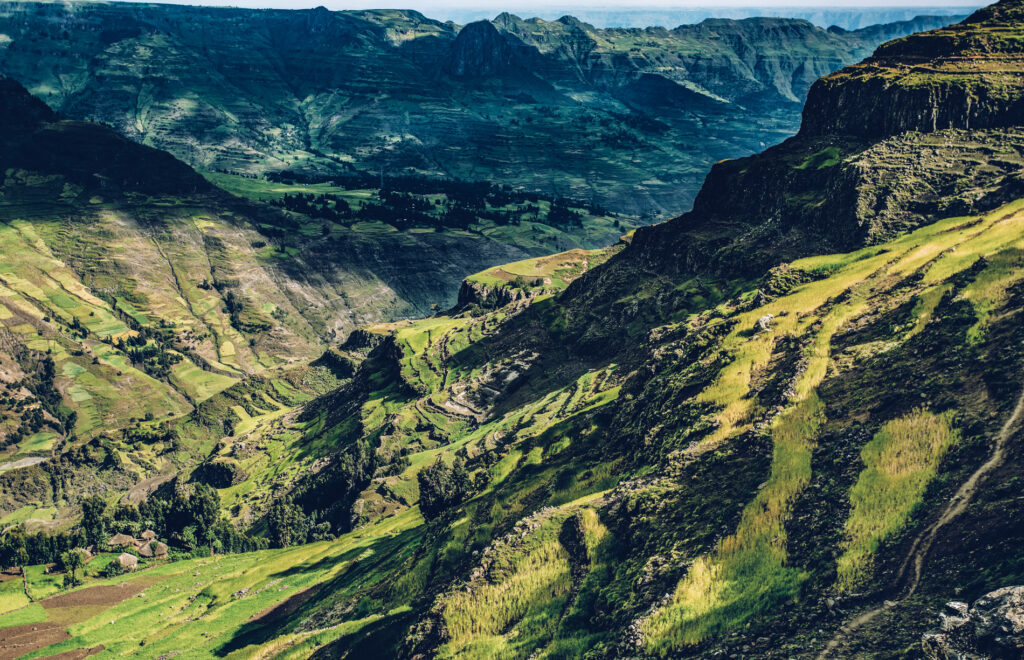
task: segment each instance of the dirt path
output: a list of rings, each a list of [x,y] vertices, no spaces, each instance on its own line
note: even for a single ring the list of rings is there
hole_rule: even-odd
[[[1024,391],[1021,391],[1011,415],[1004,424],[996,438],[995,446],[988,460],[972,473],[950,500],[937,520],[921,532],[914,540],[893,581],[893,585],[898,585],[906,579],[908,568],[912,568],[913,573],[900,595],[896,599],[884,601],[882,605],[862,613],[844,624],[818,656],[818,660],[825,660],[846,641],[850,635],[886,611],[894,607],[914,594],[921,581],[924,562],[935,540],[942,529],[964,512],[976,493],[980,482],[991,472],[1004,462],[1007,443],[1024,416]]]

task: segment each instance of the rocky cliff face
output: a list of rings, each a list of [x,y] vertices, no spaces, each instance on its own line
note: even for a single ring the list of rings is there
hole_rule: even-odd
[[[446,71],[453,77],[462,79],[485,78],[501,74],[511,73],[510,69],[519,65],[514,60],[512,50],[508,43],[498,32],[494,25],[488,21],[480,21],[469,24],[460,30],[452,46],[452,53],[445,67]]]
[[[621,257],[651,271],[667,268],[676,272],[760,273],[773,264],[823,249],[844,250],[883,240],[948,214],[986,212],[1018,193],[1024,146],[1019,126],[1023,108],[1020,2],[1013,0],[980,12],[964,23],[884,45],[871,59],[822,79],[812,88],[799,135],[757,156],[722,162],[713,167],[690,213],[663,225],[639,230],[631,248]]]
[[[827,77],[815,84],[808,97],[801,133],[809,135],[844,134],[875,139],[908,131],[930,132],[949,128],[972,129],[1001,128],[1017,124],[1024,111],[1024,48],[1019,40],[1017,27],[1024,11],[1016,0],[1007,0],[977,13],[961,24],[887,43],[865,62]]]

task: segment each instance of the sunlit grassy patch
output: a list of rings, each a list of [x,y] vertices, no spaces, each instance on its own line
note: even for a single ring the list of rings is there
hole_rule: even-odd
[[[874,555],[882,541],[901,530],[922,498],[929,482],[933,479],[948,448],[957,441],[958,433],[950,427],[951,415],[938,415],[922,410],[917,411],[887,423],[862,450],[861,456],[865,466],[850,493],[851,512],[845,526],[844,552],[838,561],[838,577],[840,588],[849,589],[857,587],[869,577]]]

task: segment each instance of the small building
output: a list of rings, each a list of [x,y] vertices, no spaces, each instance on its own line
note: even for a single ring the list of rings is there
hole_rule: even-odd
[[[117,560],[123,569],[130,571],[135,570],[138,565],[138,557],[129,553],[123,553],[118,556]]]
[[[165,557],[168,555],[169,549],[167,545],[158,541],[150,541],[137,544],[138,554],[144,558],[155,558]]]
[[[107,545],[112,548],[120,546],[132,546],[136,543],[134,537],[119,532],[110,538]]]
[[[155,532],[149,529],[147,529],[141,533],[140,538],[144,541],[151,541],[156,540],[157,536]]]

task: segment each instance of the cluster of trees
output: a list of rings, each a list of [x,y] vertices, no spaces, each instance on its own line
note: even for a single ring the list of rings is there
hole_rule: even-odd
[[[230,290],[222,291],[222,298],[225,304],[224,311],[228,314],[231,325],[237,330],[242,333],[257,333],[266,331],[270,329],[271,325],[264,320],[247,313],[242,298]]]
[[[41,406],[27,407],[36,402],[26,399],[14,401],[19,404],[6,409],[12,412],[23,412],[17,428],[0,438],[0,448],[19,444],[23,439],[40,431],[46,425]],[[8,412],[0,412],[0,421],[6,420]]]
[[[182,356],[169,350],[172,346],[175,338],[174,323],[161,320],[159,326],[155,327],[144,326],[130,316],[124,314],[122,320],[137,333],[126,338],[119,337],[110,344],[125,353],[133,365],[141,369],[154,378],[165,379],[170,375],[171,368],[182,360]],[[110,342],[109,338],[103,340]]]
[[[281,199],[270,201],[271,204],[287,210],[337,223],[353,217],[352,209],[346,200],[338,195],[328,194],[322,194],[318,195],[298,193],[299,194],[286,194]]]
[[[48,421],[45,412],[57,421],[56,430],[66,434],[71,432],[77,419],[77,413],[64,403],[61,395],[54,385],[55,371],[55,363],[49,354],[20,348],[13,355],[26,374],[24,378],[11,384],[8,388],[15,393],[23,388],[30,392],[32,396],[21,398],[7,396],[0,398],[0,407],[3,411],[0,415],[0,421],[4,420],[9,413],[21,414],[18,427],[0,439],[0,447],[17,444],[27,437],[40,431],[48,425],[53,425],[52,421]]]
[[[560,227],[575,227],[581,225],[583,214],[572,209],[582,209],[594,214],[609,214],[606,210],[596,205],[562,198],[552,198],[534,192],[522,191],[489,183],[413,176],[384,177],[368,173],[331,177],[307,175],[287,171],[269,175],[267,179],[292,184],[314,184],[327,183],[345,189],[378,189],[378,201],[353,210],[345,200],[336,195],[290,194],[275,203],[281,207],[313,217],[338,222],[348,219],[379,220],[403,229],[415,226],[466,228],[483,219],[502,225],[518,223],[525,217]],[[546,217],[541,218],[540,201],[548,201],[550,209]],[[431,202],[426,195],[445,195],[447,202]]]
[[[177,353],[169,352],[164,345],[156,343],[147,343],[142,346],[128,349],[126,353],[133,364],[141,366],[144,371],[155,378],[161,379],[169,377],[172,367],[183,359],[181,355]]]
[[[273,547],[282,548],[303,544],[307,542],[334,539],[331,522],[324,520],[317,522],[319,515],[315,510],[311,515],[307,514],[288,497],[276,501],[267,516],[268,540]]]
[[[140,445],[149,445],[162,442],[174,444],[178,438],[178,432],[172,425],[165,423],[152,425],[145,425],[137,424],[134,426],[125,428],[123,435],[124,441],[137,447]],[[147,413],[147,417],[152,417],[152,413]]]
[[[0,537],[0,567],[7,569],[21,566],[46,563],[56,563],[59,567],[64,565],[64,558],[73,550],[87,546],[86,537],[82,529],[74,528],[69,531],[53,534],[41,532],[27,535],[21,528],[13,528]]]
[[[419,505],[424,518],[430,520],[437,518],[453,507],[463,502],[473,492],[473,486],[464,460],[459,456],[450,466],[441,458],[418,473],[417,477],[420,493]]]
[[[57,572],[66,573],[64,580],[64,588],[76,586],[81,583],[77,573],[85,565],[85,554],[80,550],[82,537],[80,532],[67,534],[51,535],[41,533],[27,536],[19,530],[15,530],[0,537],[0,568],[9,569],[39,563],[53,563]]]

